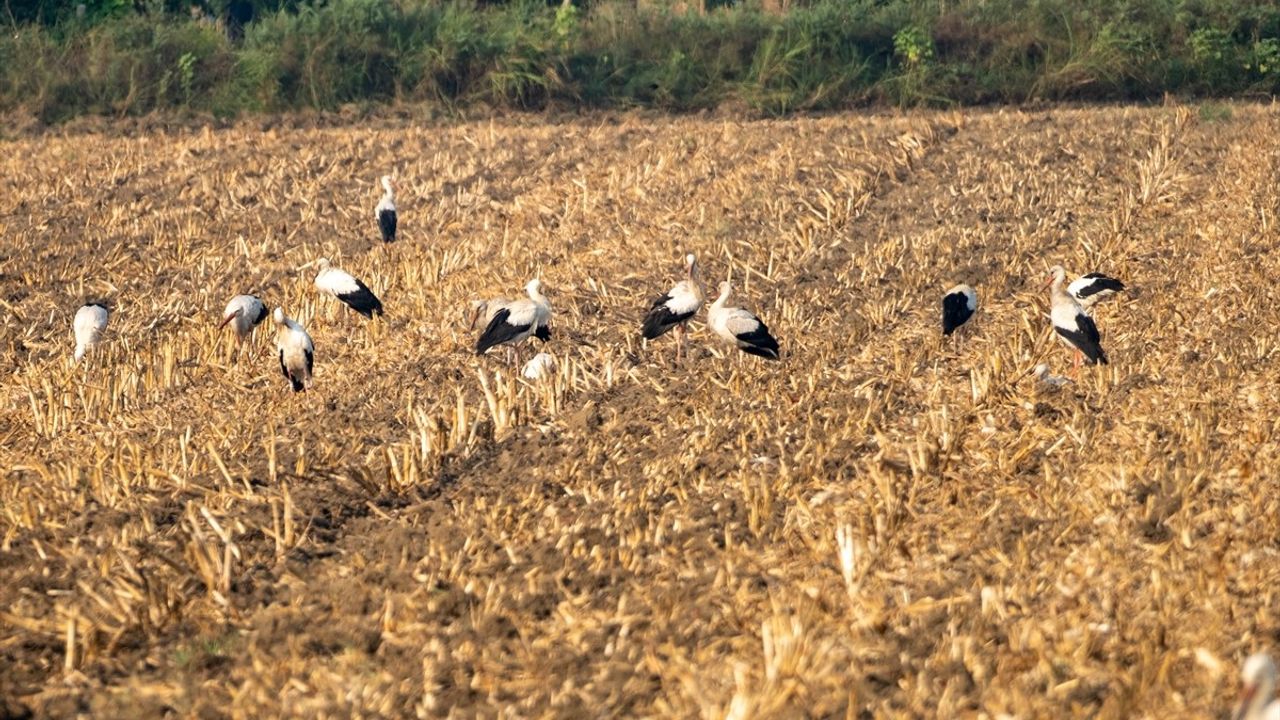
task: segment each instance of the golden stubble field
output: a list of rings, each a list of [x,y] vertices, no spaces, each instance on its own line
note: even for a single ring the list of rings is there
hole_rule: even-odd
[[[10,713],[101,717],[1106,717],[1219,717],[1235,698],[1239,659],[1280,641],[1276,298],[1280,110],[1239,104],[1228,114],[1181,107],[988,111],[767,121],[598,115],[555,124],[527,118],[422,127],[390,118],[343,129],[246,123],[232,130],[46,135],[5,142],[0,174],[0,693]],[[731,275],[739,302],[763,316],[784,347],[781,364],[725,354],[698,322],[683,366],[674,365],[671,336],[644,347],[637,332],[647,301],[678,279],[684,251],[698,252],[708,287]],[[1059,390],[1020,377],[1042,359],[1063,375],[1071,358],[1049,335],[1044,270],[1055,263],[1122,276],[1132,290],[1095,313],[1112,363]],[[518,380],[501,352],[477,359],[463,319],[468,299],[515,293],[536,273],[549,286],[558,374],[549,383]],[[228,297],[252,291],[306,323],[317,346],[315,391],[293,396],[279,374],[269,322],[240,356],[215,327]],[[370,322],[316,293],[302,264],[323,255],[369,283],[386,304],[386,319]],[[71,315],[85,298],[114,305],[107,341],[80,366],[72,365]],[[977,285],[984,307],[958,343],[940,341],[939,295],[959,280]],[[371,214],[380,173],[398,171],[401,242],[382,246]]]

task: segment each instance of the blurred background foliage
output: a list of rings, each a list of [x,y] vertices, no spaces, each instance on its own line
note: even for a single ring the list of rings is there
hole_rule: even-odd
[[[723,106],[768,115],[884,104],[899,106],[1016,103],[1032,100],[1135,100],[1160,98],[1164,93],[1203,97],[1268,97],[1280,87],[1280,5],[1229,0],[556,0],[443,0],[0,0],[6,30],[0,40],[0,111],[29,111],[48,123],[86,114],[129,115],[177,109],[226,116],[245,112],[335,108],[352,103],[430,102],[453,110],[467,105],[533,111],[548,107],[649,107],[683,112]]]

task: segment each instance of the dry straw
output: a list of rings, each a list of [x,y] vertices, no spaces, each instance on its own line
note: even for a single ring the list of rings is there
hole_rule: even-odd
[[[1178,107],[770,120],[604,118],[545,125],[531,118],[425,128],[402,125],[30,137],[6,143],[0,175],[0,468],[0,695],[45,715],[180,716],[1181,717],[1221,715],[1235,690],[1227,666],[1276,638],[1276,325],[1277,114],[1269,107],[1237,106],[1231,119],[1205,124]],[[732,276],[738,298],[764,318],[784,346],[783,363],[737,362],[695,321],[686,362],[674,366],[667,341],[638,341],[646,301],[677,277],[684,252],[696,252],[709,283]],[[1070,358],[1049,335],[1042,273],[1053,263],[1122,276],[1133,290],[1096,312],[1112,362],[1059,389],[1026,375],[1040,361],[1059,374]],[[555,376],[531,383],[497,353],[478,359],[460,319],[470,299],[514,293],[537,274],[552,287]],[[318,348],[314,391],[288,393],[265,327],[241,351],[214,329],[228,297],[253,291],[305,324]],[[371,323],[318,296],[300,265],[323,255],[364,280],[386,303],[386,318]],[[978,286],[983,307],[959,344],[938,340],[938,294],[960,280]],[[81,364],[71,364],[70,316],[86,297],[114,303],[108,336]],[[384,246],[371,217],[381,173],[399,172],[400,241]]]

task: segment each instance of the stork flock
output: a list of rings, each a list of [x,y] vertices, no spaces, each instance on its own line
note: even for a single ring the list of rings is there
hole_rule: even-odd
[[[224,309],[219,330],[230,325],[237,343],[242,345],[270,314],[277,329],[276,345],[280,370],[294,392],[302,392],[312,386],[315,358],[315,343],[300,322],[286,315],[282,306],[270,312],[262,299],[249,293],[234,295]],[[500,297],[470,302],[468,329],[473,331],[483,317],[484,329],[476,341],[475,353],[482,356],[493,347],[506,346],[519,361],[518,344],[531,337],[547,343],[551,338],[550,323],[552,311],[540,278],[533,278],[525,287],[526,298],[512,300]],[[653,301],[641,325],[641,335],[649,341],[674,330],[677,336],[677,361],[682,358],[688,322],[704,307],[706,298],[698,276],[695,255],[686,255],[686,278]],[[772,360],[780,359],[780,346],[763,321],[746,309],[727,305],[732,288],[728,281],[720,283],[718,297],[707,310],[707,325],[718,338],[748,354]],[[317,267],[314,285],[318,291],[334,298],[369,320],[384,314],[383,303],[365,282],[332,265],[328,258],[318,258],[298,268]],[[72,322],[76,343],[73,359],[78,363],[100,342],[111,312],[104,303],[90,302],[79,308]],[[398,226],[393,175],[379,178],[385,192],[373,211],[383,242],[395,242]],[[523,376],[534,381],[548,377],[557,367],[553,356],[540,352],[521,368]]]
[[[1074,350],[1074,370],[1078,377],[1082,356],[1087,364],[1108,364],[1107,356],[1101,345],[1101,335],[1091,314],[1091,308],[1097,303],[1125,289],[1124,282],[1101,273],[1091,272],[1064,286],[1067,272],[1061,265],[1049,269],[1046,284],[1050,286],[1050,319],[1055,333],[1063,344]],[[947,291],[942,300],[942,328],[944,336],[950,336],[970,319],[977,312],[978,300],[976,290],[970,285],[960,284]],[[1032,371],[1047,385],[1062,385],[1065,380],[1048,374],[1048,365],[1041,363]]]
[[[1089,365],[1109,363],[1090,310],[1095,303],[1126,288],[1121,281],[1100,273],[1088,273],[1066,286],[1064,268],[1055,265],[1049,271],[1051,323],[1059,339],[1076,353],[1074,366],[1077,378],[1082,357]],[[475,352],[481,356],[493,347],[504,346],[519,360],[518,345],[530,337],[549,342],[552,311],[540,278],[531,279],[525,287],[526,297],[513,300],[500,297],[470,302],[468,328],[473,331],[482,320],[484,329],[476,341]],[[220,328],[230,325],[238,342],[242,344],[270,313],[277,328],[277,354],[281,371],[295,393],[310,388],[314,369],[315,344],[303,326],[278,307],[272,313],[258,296],[242,294],[234,296],[225,308]],[[653,299],[639,329],[644,340],[653,340],[674,331],[676,362],[683,358],[690,322],[707,303],[694,254],[685,256],[685,276],[664,294]],[[765,323],[748,310],[727,304],[733,289],[728,281],[719,284],[717,297],[706,310],[706,325],[715,337],[747,354],[770,360],[780,360],[781,348]],[[328,258],[319,258],[301,267],[316,267],[315,287],[370,320],[384,313],[383,303],[365,282],[332,265]],[[78,309],[73,322],[76,363],[99,342],[108,323],[109,309],[103,303],[91,302]],[[978,296],[973,286],[962,284],[951,288],[942,299],[942,334],[949,337],[974,316],[978,308]],[[383,242],[396,242],[398,226],[394,176],[380,177],[383,194],[373,212]],[[525,378],[544,378],[555,369],[554,357],[541,352],[522,368]],[[1034,371],[1046,384],[1061,384],[1067,381],[1048,375],[1047,365],[1041,364]]]
[[[1090,273],[1065,286],[1066,271],[1059,265],[1049,270],[1051,324],[1060,340],[1075,351],[1075,371],[1078,376],[1082,356],[1089,365],[1109,363],[1090,309],[1096,302],[1125,289],[1123,282],[1100,273]],[[482,320],[484,329],[476,341],[475,352],[481,356],[493,347],[506,346],[519,361],[519,343],[531,338],[549,342],[552,311],[540,278],[531,279],[525,287],[526,297],[513,300],[500,297],[470,302],[468,328],[473,331]],[[230,325],[241,345],[270,314],[277,329],[277,354],[281,372],[296,393],[311,387],[314,365],[315,344],[303,326],[278,307],[272,313],[258,296],[242,294],[234,296],[225,308],[220,328]],[[685,256],[685,276],[664,294],[653,299],[641,324],[640,335],[649,341],[674,331],[676,362],[683,360],[689,323],[707,303],[694,254]],[[728,305],[733,289],[728,281],[719,284],[717,298],[707,307],[706,325],[715,337],[747,354],[770,360],[780,360],[781,348],[764,321],[746,309]],[[332,265],[328,258],[319,258],[301,267],[316,267],[315,287],[370,320],[384,313],[383,303],[365,282]],[[108,306],[94,301],[79,308],[73,322],[76,345],[73,359],[78,362],[99,342],[110,318]],[[974,316],[978,308],[978,294],[971,285],[960,284],[949,290],[942,299],[942,331],[949,337]],[[398,226],[394,177],[390,175],[380,177],[383,193],[373,212],[383,242],[396,242]],[[555,368],[554,357],[541,352],[523,367],[523,375],[531,380],[548,376]],[[1049,375],[1047,366],[1040,364],[1034,371],[1045,383],[1057,385],[1066,381]]]

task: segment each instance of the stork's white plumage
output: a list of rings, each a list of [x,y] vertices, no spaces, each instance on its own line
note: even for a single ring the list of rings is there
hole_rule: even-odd
[[[1064,377],[1052,375],[1049,370],[1048,364],[1044,363],[1039,363],[1032,371],[1039,381],[1050,387],[1059,387],[1067,384],[1071,381]]]
[[[1247,658],[1242,668],[1242,677],[1243,685],[1241,695],[1232,715],[1232,720],[1280,720],[1280,701],[1273,698],[1277,676],[1276,666],[1269,655],[1265,653],[1256,653]]]
[[[1081,352],[1087,358],[1088,364],[1108,363],[1106,355],[1100,344],[1100,334],[1094,322],[1077,301],[1064,290],[1065,270],[1060,265],[1050,269],[1051,299],[1051,319],[1055,332],[1063,343],[1077,351],[1075,358],[1075,367],[1078,373]]]
[[[315,286],[320,290],[334,297],[367,318],[372,318],[374,314],[383,315],[382,303],[366,284],[341,269],[333,267],[327,258],[321,258],[313,262],[320,270],[315,280]]]
[[[471,300],[468,306],[467,315],[469,331],[474,330],[478,324],[487,327],[496,313],[511,303],[509,299],[502,297],[496,297],[485,300]]]
[[[973,316],[978,306],[978,300],[976,291],[972,286],[965,284],[959,284],[947,291],[942,301],[942,327],[944,336],[950,335]]]
[[[555,357],[545,352],[540,352],[528,361],[524,366],[522,370],[522,375],[527,379],[535,381],[545,379],[551,377],[554,373],[556,369]]]
[[[490,348],[502,344],[516,344],[532,336],[544,341],[549,340],[549,323],[551,315],[551,307],[541,288],[541,281],[535,278],[526,285],[527,298],[514,301],[500,308],[492,317],[484,332],[477,342],[476,353],[480,355]]]
[[[224,316],[219,328],[230,324],[234,330],[238,342],[243,342],[268,315],[267,308],[257,296],[251,295],[236,295],[229,302],[224,311]]]
[[[1125,285],[1119,280],[1098,272],[1092,272],[1078,278],[1067,286],[1067,292],[1087,311],[1096,303],[1112,296],[1116,293],[1125,289]]]
[[[88,350],[96,346],[100,341],[109,319],[109,312],[106,306],[100,303],[93,302],[81,306],[74,315],[73,326],[76,343],[74,358],[76,362],[81,361]]]
[[[731,292],[731,284],[726,280],[719,285],[719,296],[708,311],[708,324],[713,332],[727,342],[732,343],[745,353],[773,360],[779,359],[779,345],[766,326],[757,316],[742,308],[725,306]]]
[[[314,346],[311,338],[301,325],[285,315],[282,308],[276,308],[273,314],[273,321],[278,327],[277,344],[280,366],[283,374],[289,381],[294,392],[301,392],[311,386],[314,362]]]
[[[394,182],[391,175],[381,176],[381,184],[384,189],[384,193],[375,209],[375,216],[384,242],[394,242],[396,238],[397,226],[397,212],[395,202]]]
[[[649,340],[656,339],[674,328],[677,335],[676,353],[678,361],[682,356],[687,324],[704,305],[705,296],[697,275],[696,258],[692,253],[685,257],[687,277],[677,283],[664,295],[654,299],[642,325],[642,336]]]

